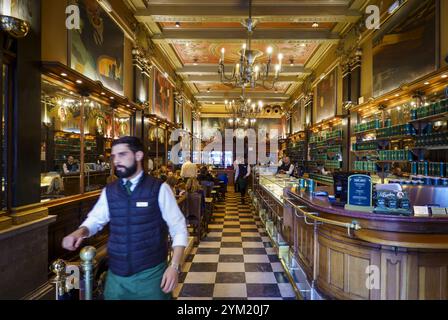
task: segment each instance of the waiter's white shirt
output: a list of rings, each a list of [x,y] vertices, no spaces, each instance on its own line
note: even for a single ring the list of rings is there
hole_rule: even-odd
[[[293,173],[295,168],[293,164],[290,164],[290,166],[288,171],[289,172],[285,173],[291,176]],[[278,168],[279,168],[283,165],[283,161],[281,159],[279,162]]]
[[[165,183],[163,183],[160,190],[158,198],[158,202],[163,218],[167,224],[173,243],[172,247],[187,247],[188,243],[188,232],[185,218],[178,206],[174,195],[170,187]],[[106,224],[110,222],[110,216],[106,192],[106,188],[104,188],[98,201],[94,207],[90,212],[87,218],[80,227],[86,227],[89,231],[89,237],[93,236],[103,229]],[[131,189],[133,192],[144,172],[141,172],[138,176],[130,180],[132,184]],[[127,181],[127,179],[120,179],[124,185]]]
[[[294,167],[295,168],[293,164],[291,164],[287,173],[288,175],[292,175],[294,171]]]

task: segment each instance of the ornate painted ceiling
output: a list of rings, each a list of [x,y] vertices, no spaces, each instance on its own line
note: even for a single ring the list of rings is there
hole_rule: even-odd
[[[225,63],[236,63],[239,59],[241,49],[244,42],[236,43],[222,43],[218,41],[195,41],[176,40],[172,44],[183,65],[198,63],[205,64],[218,64],[220,57],[222,48],[226,49],[226,58]],[[282,53],[286,63],[291,64],[304,65],[317,48],[318,44],[308,43],[300,43],[288,41],[269,45],[274,48],[274,53]],[[259,43],[254,43],[251,49],[257,51],[261,56],[255,61],[265,63],[268,59],[266,51],[269,44]]]
[[[203,114],[215,114],[226,98],[238,97],[241,93],[241,89],[235,89],[220,82],[218,67],[222,47],[226,50],[225,60],[226,68],[232,68],[237,61],[242,45],[247,40],[247,32],[242,24],[249,15],[248,0],[216,0],[210,1],[188,0],[125,0],[137,20],[146,25],[151,34],[152,40],[160,49],[189,89],[195,96],[195,100],[201,105]],[[248,96],[258,100],[261,99],[270,104],[283,105],[300,86],[306,76],[314,70],[331,47],[337,45],[341,37],[361,16],[360,10],[365,4],[365,0],[254,0],[252,11],[256,25],[252,42],[252,49],[259,51],[258,63],[263,63],[267,61],[266,47],[273,46],[273,63],[277,63],[277,54],[281,52],[284,56],[282,73],[277,84],[270,90],[259,88],[248,90]]]

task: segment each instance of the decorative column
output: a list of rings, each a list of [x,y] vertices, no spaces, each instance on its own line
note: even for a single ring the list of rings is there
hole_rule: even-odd
[[[146,50],[137,45],[135,45],[132,51],[134,76],[134,100],[143,107],[143,111],[136,111],[135,116],[135,128],[134,132],[135,136],[142,139],[146,151],[148,147],[147,134],[148,127],[145,124],[144,114],[149,114],[150,100],[150,82],[153,69],[153,66],[150,61],[150,53]]]

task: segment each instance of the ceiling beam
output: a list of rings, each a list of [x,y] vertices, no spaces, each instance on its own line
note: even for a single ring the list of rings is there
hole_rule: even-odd
[[[248,10],[245,6],[225,5],[193,5],[151,4],[148,8],[136,10],[135,17],[139,20],[144,22],[148,18],[157,22],[176,22],[213,21],[240,22],[248,17]],[[262,22],[284,21],[286,20],[298,22],[356,22],[361,16],[359,12],[355,10],[350,10],[346,5],[327,5],[323,4],[317,5],[287,5],[283,6],[270,4],[261,6],[254,5],[252,11],[253,18],[255,18]]]
[[[239,99],[242,93],[238,92],[211,92],[209,93],[200,93],[195,95],[195,99],[201,102],[218,102],[222,103],[226,99]],[[289,99],[289,95],[286,95],[282,93],[262,92],[250,92],[245,95],[247,99],[269,101],[285,101]]]
[[[154,42],[161,41],[165,41],[172,42],[180,40],[185,41],[214,40],[225,40],[233,42],[246,41],[248,36],[247,31],[242,28],[240,29],[231,28],[227,29],[175,29],[165,30],[160,34],[154,35],[152,39]],[[340,39],[339,34],[324,30],[311,30],[289,29],[262,29],[254,31],[252,38],[253,42],[257,42],[296,41],[319,42],[324,42],[328,41],[332,42],[336,42]]]
[[[204,111],[201,111],[201,118],[229,118],[229,113],[220,113]],[[281,119],[282,115],[276,115],[278,116],[272,115],[265,115],[263,114],[256,117],[258,119]]]
[[[151,5],[187,5],[210,6],[241,6],[241,0],[215,0],[207,2],[204,2],[204,0],[151,0]],[[350,0],[300,0],[301,5],[348,5],[350,2]],[[297,0],[275,0],[275,3],[279,5],[286,6],[297,5]],[[252,6],[272,6],[272,0],[255,0]],[[141,2],[143,0],[132,0]],[[361,1],[363,0],[356,0]]]
[[[276,105],[274,104],[282,105],[286,103],[288,101],[286,100],[282,100],[271,98],[264,98],[258,100],[262,100],[265,105]],[[228,98],[224,98],[220,97],[222,98],[218,98],[203,100],[197,100],[199,104],[204,105],[210,105],[214,102],[218,104],[219,103],[221,103],[222,104],[225,99],[229,99]]]
[[[184,82],[191,82],[199,84],[204,83],[221,83],[220,76],[216,74],[217,75],[207,75],[203,76],[195,75],[188,75],[184,80]],[[277,82],[285,82],[289,83],[291,82],[295,82],[299,80],[297,76],[279,76]],[[271,82],[275,79],[272,75],[271,77],[269,77],[267,81]]]
[[[187,65],[183,67],[176,70],[176,73],[180,75],[218,75],[218,65],[209,65],[203,64],[198,66],[191,65]],[[312,70],[304,68],[303,66],[295,66],[283,65],[281,75],[286,76],[296,76],[299,74],[311,74]],[[231,74],[233,70],[234,65],[225,65],[225,73]]]

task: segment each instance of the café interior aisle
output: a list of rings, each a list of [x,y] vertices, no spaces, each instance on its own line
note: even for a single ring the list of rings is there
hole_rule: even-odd
[[[228,191],[225,202],[217,204],[214,213],[214,220],[209,226],[209,232],[206,238],[201,240],[198,246],[193,248],[182,268],[179,284],[174,293],[174,297],[180,300],[253,300],[292,300],[296,299],[294,291],[285,273],[281,263],[259,218],[250,203],[248,198],[242,206],[240,194]]]

